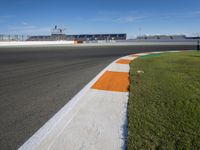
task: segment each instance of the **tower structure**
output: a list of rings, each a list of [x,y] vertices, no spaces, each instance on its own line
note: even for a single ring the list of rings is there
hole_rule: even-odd
[[[66,37],[65,31],[66,29],[62,27],[60,27],[56,25],[55,24],[54,28],[51,29],[51,36],[53,39],[54,40],[66,40],[67,36]]]

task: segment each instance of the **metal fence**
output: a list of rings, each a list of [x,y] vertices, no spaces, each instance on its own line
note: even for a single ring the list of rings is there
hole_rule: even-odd
[[[31,37],[28,35],[12,35],[0,34],[0,41],[25,41]]]

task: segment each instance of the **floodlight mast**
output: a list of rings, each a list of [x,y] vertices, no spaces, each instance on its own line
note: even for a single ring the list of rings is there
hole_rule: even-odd
[[[67,38],[65,32],[65,28],[61,27],[62,26],[55,25],[54,28],[51,29],[51,36],[52,40],[57,40],[55,41],[63,40],[67,40]]]
[[[52,35],[64,35],[65,34],[64,31],[65,33],[65,28],[59,27],[56,25],[54,25],[56,26],[52,29],[51,30]]]

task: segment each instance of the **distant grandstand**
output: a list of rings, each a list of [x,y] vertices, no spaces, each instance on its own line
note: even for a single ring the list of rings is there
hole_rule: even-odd
[[[51,35],[49,36],[32,36],[26,40],[31,41],[49,41],[64,40],[68,40],[85,41],[90,41],[107,40],[126,40],[127,36],[126,34],[88,34],[72,35],[67,35],[64,33],[65,29],[65,28],[58,27],[57,25],[52,29],[51,30]]]
[[[144,36],[138,36],[137,39],[140,40],[183,40],[188,38],[184,35],[147,35],[149,36],[146,35]]]
[[[68,40],[85,41],[90,41],[107,40],[126,40],[127,36],[126,34],[87,34],[73,35],[57,34],[53,34],[49,36],[32,36],[28,39],[26,40],[31,41],[47,41],[64,40]]]
[[[90,41],[107,40],[126,40],[127,36],[126,34],[88,34],[72,35],[67,35],[64,33],[65,29],[57,26],[56,26],[52,29],[51,30],[51,35],[47,36],[32,36],[27,39],[27,41],[51,41],[64,40],[68,40],[85,41]]]

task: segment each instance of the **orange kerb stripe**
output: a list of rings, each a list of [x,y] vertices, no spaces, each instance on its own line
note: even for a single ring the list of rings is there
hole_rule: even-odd
[[[132,60],[125,59],[121,59],[119,60],[115,63],[122,64],[130,64]]]
[[[100,78],[92,87],[93,89],[104,90],[111,91],[124,92],[128,92],[129,90],[129,73],[123,72],[118,72],[106,71]]]

